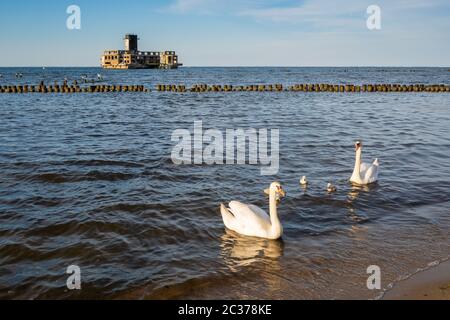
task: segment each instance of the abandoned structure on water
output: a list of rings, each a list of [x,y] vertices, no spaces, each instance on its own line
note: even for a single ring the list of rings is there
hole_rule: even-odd
[[[168,69],[175,69],[183,65],[178,62],[178,57],[174,51],[155,52],[151,51],[138,51],[138,41],[139,39],[137,35],[127,34],[124,39],[125,43],[125,50],[106,50],[102,56],[101,62],[102,67],[106,69],[149,69],[153,68]]]

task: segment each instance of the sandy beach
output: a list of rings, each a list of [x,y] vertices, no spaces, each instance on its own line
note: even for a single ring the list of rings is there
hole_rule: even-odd
[[[385,300],[450,300],[450,260],[447,261],[437,266],[416,274],[409,278],[396,284],[393,289],[387,292],[383,298]]]

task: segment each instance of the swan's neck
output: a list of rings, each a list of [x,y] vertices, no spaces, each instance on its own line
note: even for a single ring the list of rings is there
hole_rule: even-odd
[[[275,233],[281,233],[281,223],[278,216],[277,207],[276,192],[271,190],[269,198],[269,207],[270,217],[272,228],[272,232]]]
[[[359,148],[356,152],[355,166],[354,169],[351,180],[360,180],[361,178],[360,174],[361,170],[361,164],[362,148]]]

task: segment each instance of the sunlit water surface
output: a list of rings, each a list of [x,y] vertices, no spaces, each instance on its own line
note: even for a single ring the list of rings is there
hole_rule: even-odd
[[[44,299],[49,298],[116,298],[139,299],[192,298],[260,299],[377,298],[383,292],[367,290],[367,266],[381,266],[383,288],[432,262],[445,260],[449,257],[450,197],[450,94],[410,93],[336,94],[328,93],[232,93],[180,94],[151,92],[145,93],[0,95],[0,298]],[[108,72],[97,69],[0,69],[0,84],[48,82],[78,79],[85,74],[92,78],[101,71],[109,84],[144,84],[152,89],[156,83],[212,84],[307,83],[450,83],[450,73],[446,69],[270,68],[186,68],[168,71],[151,70]],[[204,129],[251,128],[280,129],[280,171],[276,176],[261,176],[259,166],[249,165],[174,165],[170,157],[173,145],[171,135],[174,129],[193,129],[194,120],[202,120]],[[220,202],[240,200],[267,208],[268,202],[262,191],[274,180],[280,180],[289,195],[278,207],[285,231],[282,241],[270,241],[241,237],[224,229],[219,210]],[[354,163],[353,143],[357,138],[364,141],[364,157],[368,162],[377,157],[381,160],[380,183],[369,188],[353,188],[348,182]],[[82,269],[82,291],[69,291],[66,287],[66,267],[77,264]],[[307,175],[311,183],[307,190],[301,189],[298,181],[302,175]],[[330,180],[339,188],[335,194],[327,194],[325,188]],[[16,71],[25,74],[19,81],[14,78]]]

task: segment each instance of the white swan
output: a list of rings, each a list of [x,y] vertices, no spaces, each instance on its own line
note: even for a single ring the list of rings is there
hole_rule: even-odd
[[[226,208],[224,204],[221,204],[221,212],[224,224],[227,228],[238,233],[243,235],[269,239],[279,239],[283,233],[283,228],[279,219],[277,211],[277,196],[284,197],[285,193],[280,183],[275,182],[270,185],[269,204],[270,216],[263,210],[256,206],[245,204],[235,201],[229,202],[229,208]]]
[[[372,165],[366,163],[362,163],[362,144],[359,140],[355,144],[356,157],[354,170],[352,175],[350,179],[351,182],[357,185],[366,185],[374,183],[378,181],[379,162],[376,158]]]

